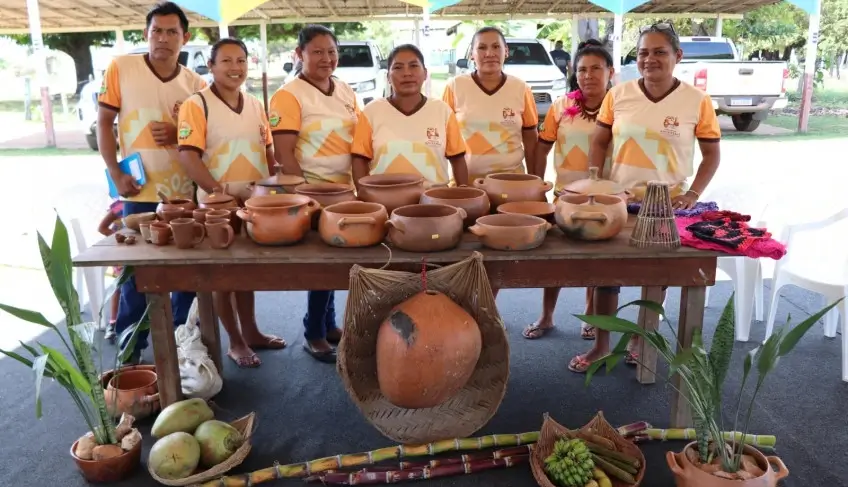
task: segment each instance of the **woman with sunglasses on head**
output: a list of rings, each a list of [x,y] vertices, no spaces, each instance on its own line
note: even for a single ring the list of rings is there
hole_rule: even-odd
[[[353,177],[356,182],[370,174],[415,174],[423,177],[425,188],[440,185],[448,185],[452,178],[457,185],[468,185],[468,173],[465,160],[465,145],[455,115],[449,106],[441,100],[429,99],[420,92],[427,76],[423,55],[415,45],[406,44],[394,48],[388,57],[389,80],[393,93],[387,98],[374,100],[365,107],[356,126],[353,143]]]
[[[673,207],[677,210],[692,208],[717,171],[720,159],[720,128],[710,97],[705,92],[674,77],[674,68],[683,56],[679,39],[671,24],[661,23],[641,28],[637,45],[637,66],[642,78],[615,86],[607,94],[601,106],[589,156],[589,164],[605,176],[627,188],[638,202],[643,197],[648,181],[664,181],[670,185]],[[593,349],[572,359],[569,369],[583,374],[591,363],[609,353],[609,332],[596,329],[596,339]],[[617,310],[619,287],[600,287],[595,290],[594,314],[612,315]],[[634,350],[637,340],[631,340],[625,362],[636,366],[638,357]],[[694,146],[697,141],[703,158],[696,174],[694,170]],[[613,153],[610,171],[604,171],[605,158],[611,145]],[[691,185],[686,181],[694,175]]]
[[[354,128],[359,112],[355,94],[347,83],[337,81],[332,75],[338,64],[338,42],[332,31],[322,25],[309,25],[300,31],[295,52],[302,64],[300,72],[274,94],[270,102],[270,123],[274,141],[275,155],[285,173],[304,177],[307,183],[325,182],[351,184],[351,158],[350,151]],[[334,291],[309,291],[307,312],[303,320],[306,342],[303,348],[314,358],[325,363],[334,363],[336,359],[335,345],[341,340],[342,332],[336,325]]]
[[[591,39],[580,43],[574,58],[574,70],[569,80],[569,93],[557,99],[547,113],[536,151],[536,175],[544,175],[550,150],[554,149],[554,166],[557,174],[554,194],[557,198],[566,186],[572,182],[588,178],[588,157],[591,137],[595,131],[596,118],[602,102],[610,86],[610,81],[614,73],[612,56],[599,40]],[[539,339],[554,327],[553,314],[561,288],[544,288],[542,315],[536,322],[526,327],[521,335],[528,339]],[[581,336],[585,339],[594,339],[594,328],[582,324]],[[587,313],[592,313],[592,288],[587,288]],[[609,165],[609,152],[604,161]]]

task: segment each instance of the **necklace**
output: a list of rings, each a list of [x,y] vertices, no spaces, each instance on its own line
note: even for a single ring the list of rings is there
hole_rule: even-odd
[[[595,122],[600,109],[600,105],[594,108],[588,108],[585,104],[585,98],[580,90],[575,90],[567,94],[567,98],[573,101],[572,105],[565,109],[563,115],[571,118],[572,119],[579,114],[584,119],[590,122]]]
[[[595,122],[600,109],[600,104],[598,107],[590,109],[585,105],[583,99],[576,102],[580,108],[581,116],[586,120],[590,122]]]

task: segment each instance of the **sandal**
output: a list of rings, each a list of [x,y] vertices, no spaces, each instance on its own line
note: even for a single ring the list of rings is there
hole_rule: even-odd
[[[310,355],[317,360],[324,363],[336,363],[336,350],[321,351],[314,349],[308,342],[303,345],[304,350]]]
[[[625,354],[625,356],[624,360],[625,364],[633,366],[637,366],[638,364],[639,354],[635,352],[628,350],[627,350]]]
[[[338,345],[342,339],[343,333],[341,329],[337,328],[334,328],[327,332],[326,336],[326,340],[332,345]]]
[[[527,339],[535,339],[542,338],[546,334],[554,328],[552,327],[541,327],[536,323],[527,326],[522,332],[522,336]]]
[[[578,355],[573,358],[568,365],[568,369],[573,372],[580,374],[585,374],[588,369],[592,363],[585,359],[584,355]]]
[[[283,339],[279,337],[273,336],[267,336],[266,340],[262,342],[254,344],[255,343],[249,343],[247,344],[251,349],[256,350],[279,350],[283,349],[287,346],[287,342]]]
[[[595,327],[587,325],[581,325],[581,337],[585,340],[596,340],[596,331]]]
[[[236,357],[232,352],[228,352],[227,356],[234,361],[239,368],[256,368],[261,365],[261,361],[255,353],[248,356]]]

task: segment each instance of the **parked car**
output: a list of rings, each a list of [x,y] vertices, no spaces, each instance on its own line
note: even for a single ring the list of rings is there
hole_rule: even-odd
[[[92,150],[98,151],[96,126],[97,122],[98,96],[105,70],[96,70],[96,76],[82,88],[77,109],[79,119],[84,129],[87,143]],[[178,62],[182,65],[202,76],[208,84],[212,82],[212,76],[209,71],[207,62],[212,46],[191,44],[184,46],[179,55]],[[147,46],[131,50],[126,54],[140,54],[148,52]],[[114,131],[117,135],[117,118]]]
[[[753,132],[768,116],[770,110],[785,108],[788,103],[786,92],[789,71],[787,63],[782,61],[743,61],[733,41],[725,37],[680,37],[683,60],[675,67],[675,77],[706,91],[712,99],[716,114],[730,115],[734,126],[738,131]],[[640,77],[636,64],[636,49],[634,48],[622,62],[621,81],[636,79]]]

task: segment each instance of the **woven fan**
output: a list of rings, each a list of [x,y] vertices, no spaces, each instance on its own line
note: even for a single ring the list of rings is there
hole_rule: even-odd
[[[630,245],[637,247],[651,247],[676,248],[681,245],[679,236],[675,222],[670,193],[670,188],[668,183],[657,181],[652,181],[647,184],[645,196],[640,208],[635,226],[630,239]]]

